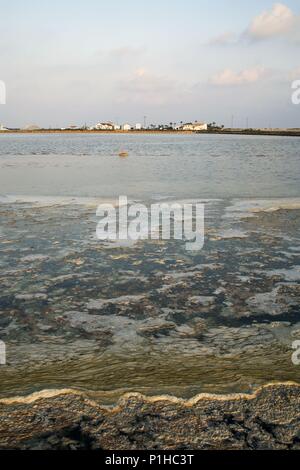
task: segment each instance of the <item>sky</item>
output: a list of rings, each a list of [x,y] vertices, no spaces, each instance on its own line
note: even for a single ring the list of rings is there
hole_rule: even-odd
[[[142,122],[147,115],[147,123],[187,122],[197,120],[244,127],[248,121],[249,127],[300,127],[300,106],[293,105],[291,99],[291,87],[293,80],[300,79],[300,0],[286,0],[281,3],[267,0],[253,0],[249,2],[238,0],[164,0],[126,0],[105,1],[101,0],[15,0],[11,2],[0,0],[0,80],[6,85],[6,105],[0,105],[0,123],[9,127],[21,127],[32,124],[48,127],[61,127],[71,125],[89,125],[108,120],[133,123]]]

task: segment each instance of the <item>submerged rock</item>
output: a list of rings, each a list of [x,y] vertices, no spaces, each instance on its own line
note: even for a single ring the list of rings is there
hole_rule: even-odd
[[[87,305],[87,309],[90,310],[101,310],[106,307],[110,305],[125,306],[138,303],[146,297],[143,295],[128,295],[126,296],[122,296],[117,298],[107,299],[90,300]]]
[[[215,298],[210,296],[194,296],[189,299],[189,304],[192,305],[198,305],[205,306],[205,307],[213,305],[215,301]]]
[[[156,337],[162,335],[167,335],[171,333],[175,328],[176,330],[176,324],[169,322],[159,322],[156,324],[151,324],[143,326],[137,330],[137,333],[143,336],[149,337],[153,336]]]
[[[22,258],[21,259],[20,261],[25,263],[29,263],[37,261],[45,261],[49,259],[49,256],[41,254],[31,254],[33,255],[29,255]]]
[[[18,294],[15,296],[16,300],[26,301],[37,300],[47,300],[48,297],[47,294],[41,293],[25,294],[25,293],[23,294]]]

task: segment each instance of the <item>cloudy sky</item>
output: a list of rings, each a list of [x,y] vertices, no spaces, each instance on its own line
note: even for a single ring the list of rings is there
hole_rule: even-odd
[[[44,126],[55,126],[91,124],[105,120],[141,122],[145,114],[149,122],[178,122],[198,119],[230,125],[232,117],[236,126],[245,126],[247,118],[250,126],[300,126],[300,107],[291,104],[291,84],[294,79],[300,79],[300,0],[287,0],[282,3],[266,0],[253,0],[249,2],[238,0],[152,0],[146,3],[141,0],[43,0],[15,0],[9,3],[1,0],[0,29],[0,80],[5,81],[7,92],[7,105],[0,105],[0,122],[10,126],[22,126],[33,123]]]

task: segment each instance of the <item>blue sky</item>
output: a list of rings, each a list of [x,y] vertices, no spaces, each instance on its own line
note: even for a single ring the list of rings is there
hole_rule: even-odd
[[[238,0],[218,0],[214,2],[201,0],[143,1],[132,0],[108,2],[100,0],[73,1],[63,0],[59,1],[15,0],[11,3],[1,2],[0,80],[5,81],[7,90],[7,104],[0,107],[0,122],[10,126],[22,126],[31,123],[47,126],[62,126],[72,124],[94,123],[105,120],[140,122],[145,114],[151,122],[177,122],[197,119],[230,124],[232,114],[236,126],[245,126],[247,117],[251,126],[300,126],[300,107],[291,104],[291,82],[300,76],[300,3],[294,0],[279,2],[260,0],[249,2]]]

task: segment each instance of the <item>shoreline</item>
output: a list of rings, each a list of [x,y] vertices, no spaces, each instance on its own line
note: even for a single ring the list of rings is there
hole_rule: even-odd
[[[212,400],[222,402],[227,401],[254,400],[261,392],[271,390],[277,387],[294,387],[300,390],[300,383],[293,381],[287,381],[279,382],[274,381],[263,385],[257,386],[253,392],[221,393],[208,393],[210,392],[199,393],[190,398],[183,398],[175,395],[165,394],[150,395],[139,392],[125,392],[112,404],[108,404],[100,401],[99,392],[91,390],[83,390],[71,387],[67,388],[56,388],[42,389],[38,391],[21,395],[15,395],[0,398],[0,407],[2,406],[34,404],[41,400],[48,399],[53,399],[58,397],[71,395],[87,399],[93,404],[112,411],[117,411],[123,403],[134,398],[142,399],[144,402],[151,403],[163,402],[171,404],[177,404],[189,408],[195,406],[201,401]]]
[[[299,449],[300,409],[300,385],[293,382],[268,384],[259,388],[253,394],[221,395],[201,394],[189,401],[166,396],[149,397],[139,394],[125,394],[114,407],[105,407],[85,393],[70,389],[58,390],[45,390],[29,396],[0,400],[0,449],[37,450],[150,450],[175,450],[184,448],[191,450],[265,450],[277,449],[286,450]]]
[[[262,136],[270,136],[293,137],[300,137],[300,128],[298,129],[270,129],[272,130],[264,129],[231,129],[200,131],[165,130],[133,130],[129,131],[117,130],[111,131],[80,129],[76,130],[64,129],[65,130],[57,129],[20,130],[9,130],[1,131],[0,135],[17,134],[74,134],[109,135],[113,134],[134,135],[191,135],[195,134],[212,135],[227,135]]]

